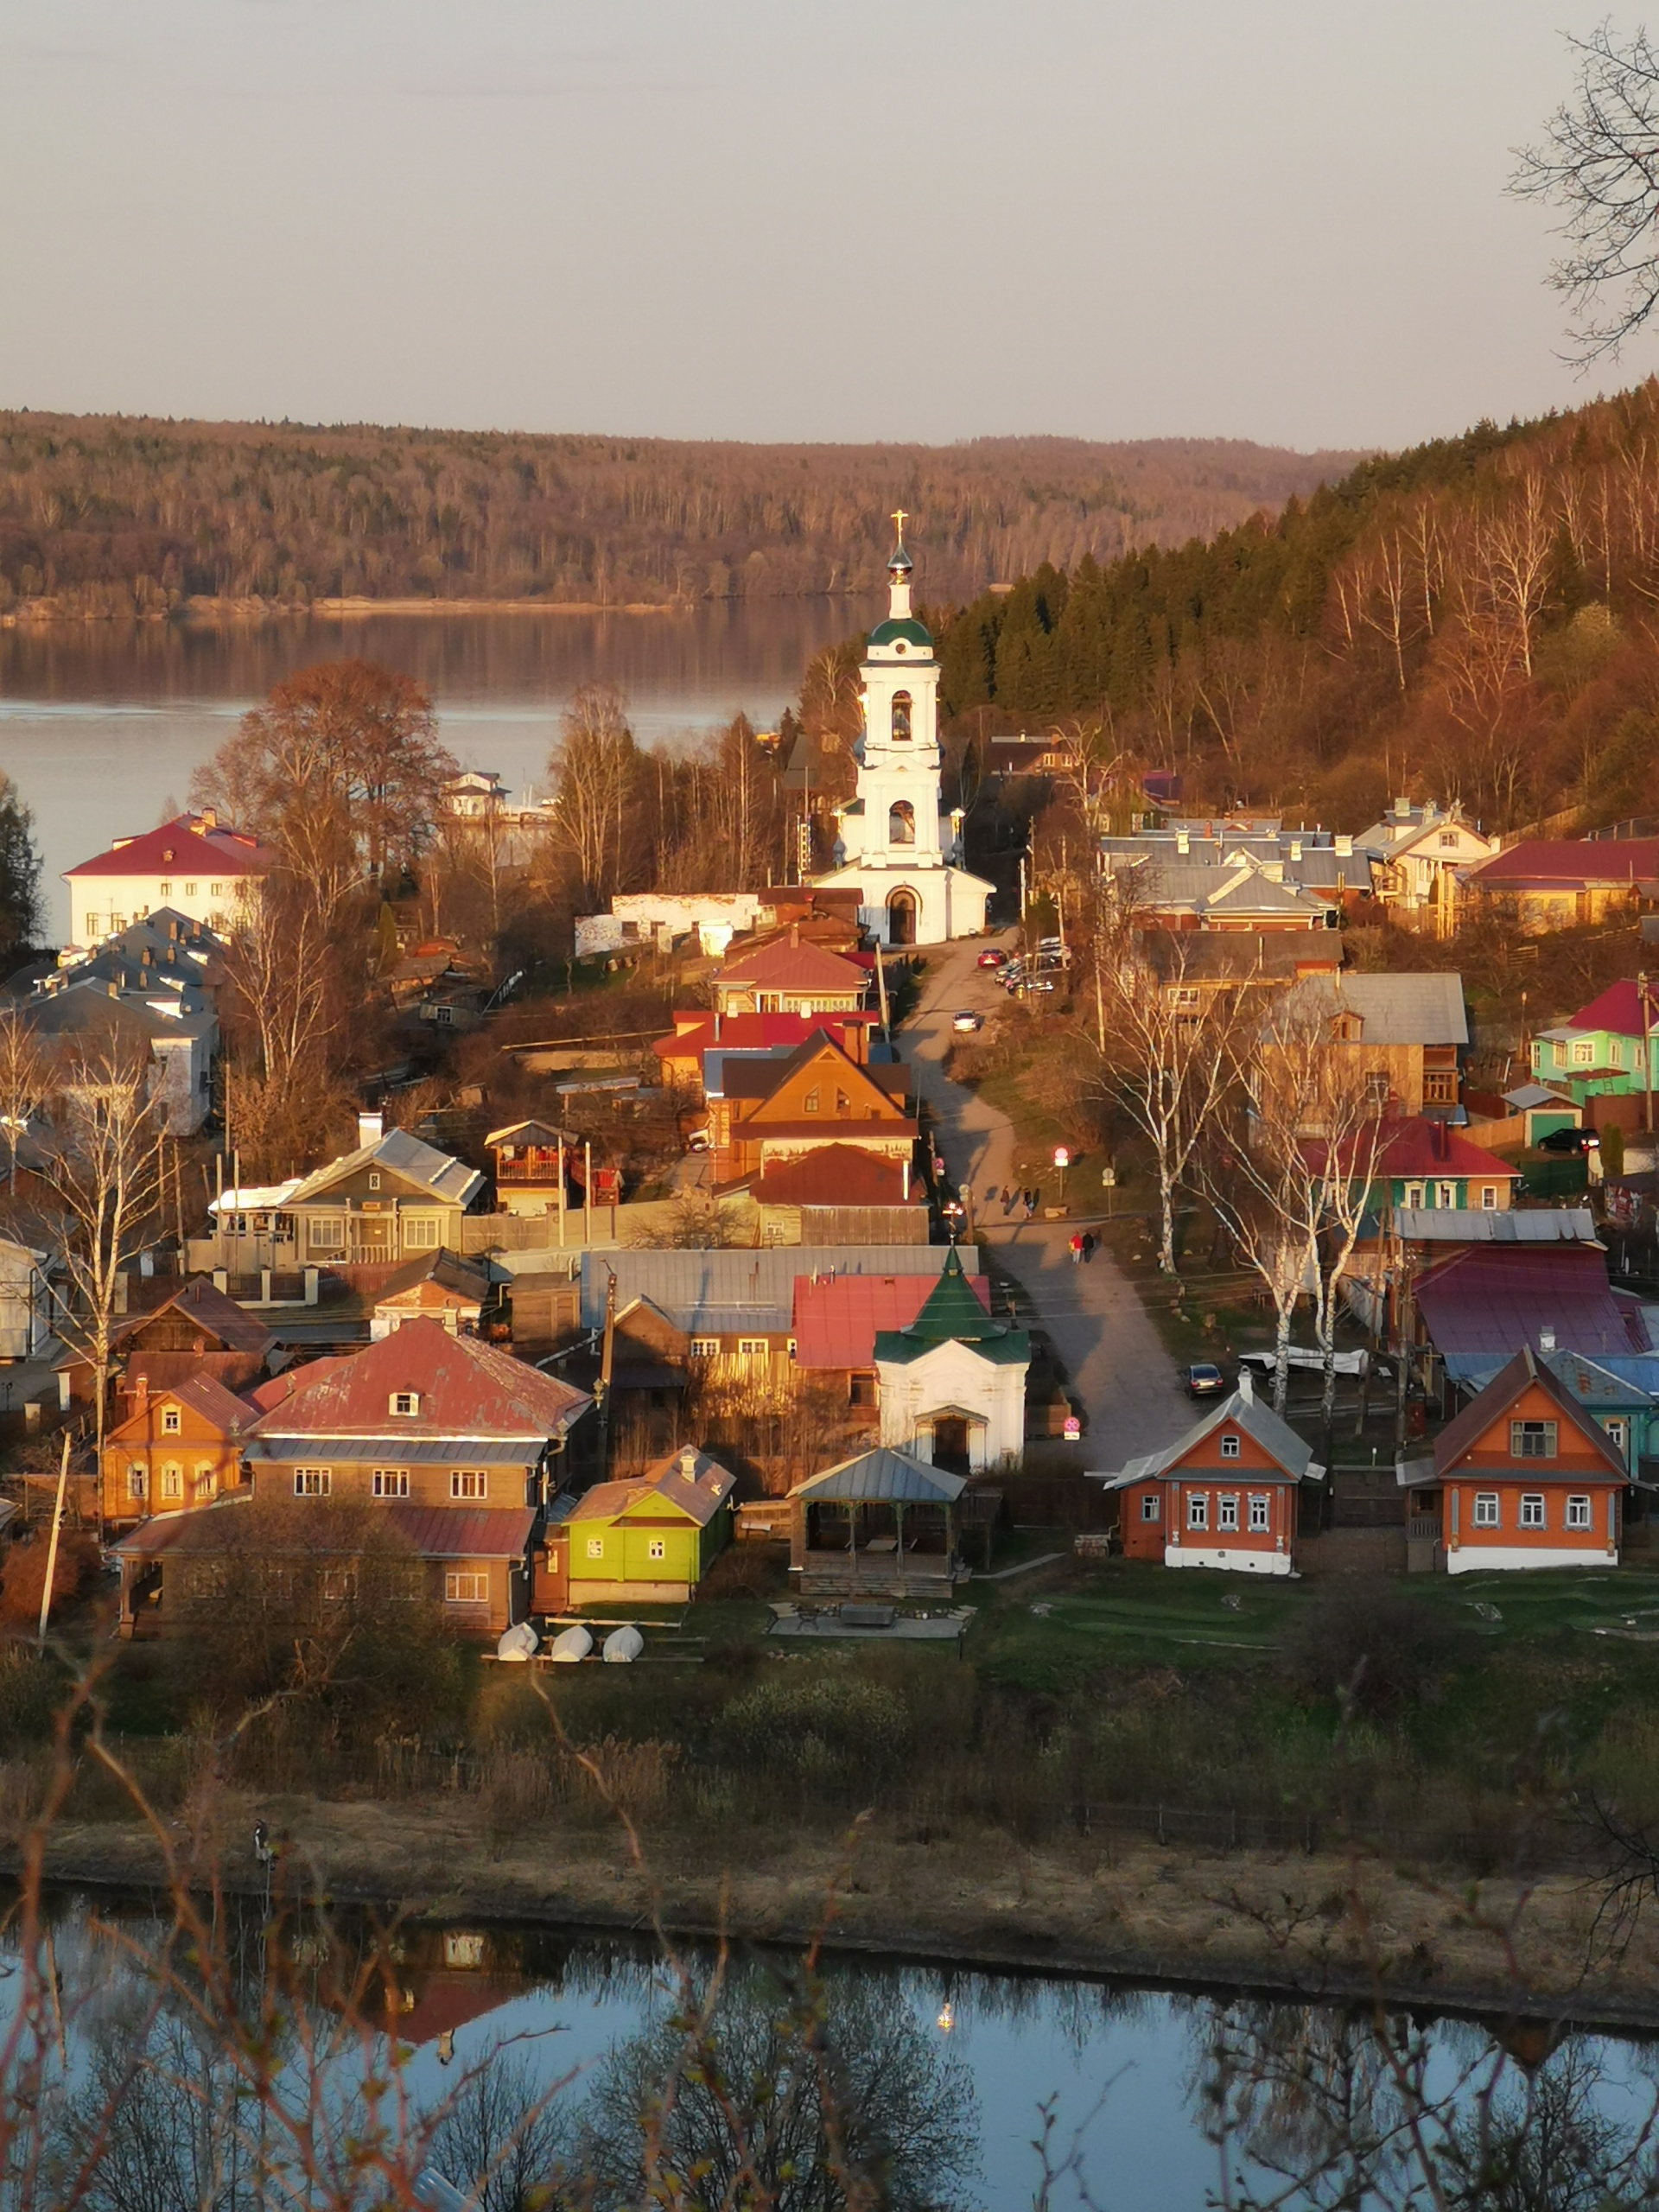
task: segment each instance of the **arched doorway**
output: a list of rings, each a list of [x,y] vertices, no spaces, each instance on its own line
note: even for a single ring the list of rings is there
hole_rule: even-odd
[[[911,946],[916,942],[918,907],[915,893],[907,889],[899,889],[892,893],[887,903],[888,944],[895,946]]]

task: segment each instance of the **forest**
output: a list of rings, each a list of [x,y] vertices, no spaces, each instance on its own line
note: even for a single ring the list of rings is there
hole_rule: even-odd
[[[1501,428],[1491,424],[1393,456],[1366,459],[1340,479],[1201,541],[1035,567],[1009,589],[988,590],[942,625],[943,703],[962,728],[1039,727],[1076,717],[1098,756],[1180,772],[1190,804],[1273,804],[1343,826],[1362,827],[1391,792],[1414,789],[1462,805],[1494,829],[1605,827],[1650,810],[1659,751],[1659,385],[1652,381],[1567,415]]]
[[[124,618],[163,615],[202,597],[296,607],[330,595],[647,604],[864,590],[880,582],[897,505],[916,516],[931,596],[956,601],[1043,564],[1114,560],[1130,548],[1210,537],[1343,472],[1353,454],[1304,454],[1237,442],[1174,439],[1110,444],[1058,438],[987,438],[950,447],[757,445],[372,428],[193,423],[0,411],[0,611]]]

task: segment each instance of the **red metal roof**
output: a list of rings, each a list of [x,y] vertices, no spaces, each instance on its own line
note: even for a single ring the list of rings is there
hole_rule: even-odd
[[[919,1186],[906,1197],[906,1163],[846,1143],[832,1142],[796,1159],[772,1164],[751,1186],[751,1194],[760,1204],[822,1206],[890,1206],[925,1201]]]
[[[1644,1029],[1637,986],[1634,979],[1625,979],[1614,983],[1569,1020],[1565,1026],[1575,1029],[1604,1032],[1626,1037],[1641,1037]],[[1649,1028],[1659,1029],[1659,995],[1649,986],[1648,1019]]]
[[[795,1279],[791,1326],[796,1341],[795,1363],[804,1368],[855,1369],[872,1366],[877,1332],[908,1328],[939,1282],[938,1274],[925,1275],[849,1275],[815,1281],[806,1275]],[[989,1313],[988,1281],[982,1274],[966,1278],[981,1302]]]
[[[735,1051],[761,1051],[804,1044],[817,1029],[825,1030],[844,1048],[843,1027],[872,1026],[876,1017],[870,1013],[849,1011],[819,1015],[770,1012],[701,1014],[674,1034],[656,1039],[651,1049],[661,1058],[688,1058],[715,1047]],[[686,1015],[676,1014],[677,1021],[687,1020]]]
[[[1376,1158],[1374,1173],[1392,1178],[1426,1178],[1480,1179],[1489,1181],[1518,1179],[1519,1171],[1441,1122],[1425,1117],[1405,1117],[1385,1124]],[[1371,1141],[1369,1132],[1365,1137],[1344,1140],[1338,1149],[1351,1165],[1357,1161],[1361,1168]],[[1311,1141],[1302,1147],[1310,1164],[1322,1165],[1326,1149],[1319,1141]]]
[[[420,1316],[359,1353],[301,1369],[281,1403],[257,1393],[260,1405],[270,1407],[257,1431],[288,1437],[395,1437],[414,1440],[550,1438],[562,1433],[591,1401],[586,1395],[476,1338],[453,1335],[437,1320]],[[410,1417],[391,1414],[394,1394],[417,1393],[418,1412]]]
[[[1503,885],[1548,887],[1581,884],[1631,884],[1659,874],[1659,837],[1628,839],[1522,839],[1470,872],[1471,879],[1487,890]]]
[[[777,942],[729,959],[716,974],[717,983],[804,992],[819,989],[838,993],[852,990],[861,992],[868,981],[868,973],[861,964],[810,944]]]
[[[1543,1332],[1553,1330],[1558,1347],[1589,1355],[1644,1352],[1649,1350],[1638,1313],[1616,1299],[1608,1282],[1605,1253],[1580,1247],[1470,1246],[1441,1262],[1418,1279],[1414,1294],[1430,1338],[1441,1355],[1493,1353],[1508,1356],[1539,1344]]]
[[[423,1506],[392,1504],[385,1509],[389,1522],[420,1556],[429,1559],[477,1558],[518,1559],[524,1555],[537,1516],[530,1508],[479,1508],[462,1506]]]
[[[264,874],[273,864],[273,857],[253,836],[223,827],[202,828],[200,817],[184,814],[158,828],[124,841],[109,851],[64,872],[67,878],[143,876],[195,871],[209,876]]]

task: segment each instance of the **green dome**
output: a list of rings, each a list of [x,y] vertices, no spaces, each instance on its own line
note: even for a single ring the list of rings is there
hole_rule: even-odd
[[[926,650],[931,650],[933,640],[924,625],[912,618],[884,620],[870,634],[868,644],[873,647],[889,645],[899,641]]]

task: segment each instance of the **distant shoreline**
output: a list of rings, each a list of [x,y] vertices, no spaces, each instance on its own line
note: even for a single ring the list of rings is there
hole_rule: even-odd
[[[318,599],[302,607],[257,601],[192,598],[166,610],[143,613],[78,612],[45,602],[31,602],[0,615],[0,629],[33,629],[71,624],[253,624],[317,619],[347,622],[382,616],[423,618],[486,615],[618,616],[688,615],[715,601],[622,602],[560,601],[536,599],[381,599],[348,597]],[[789,596],[839,597],[856,594],[812,594]]]

